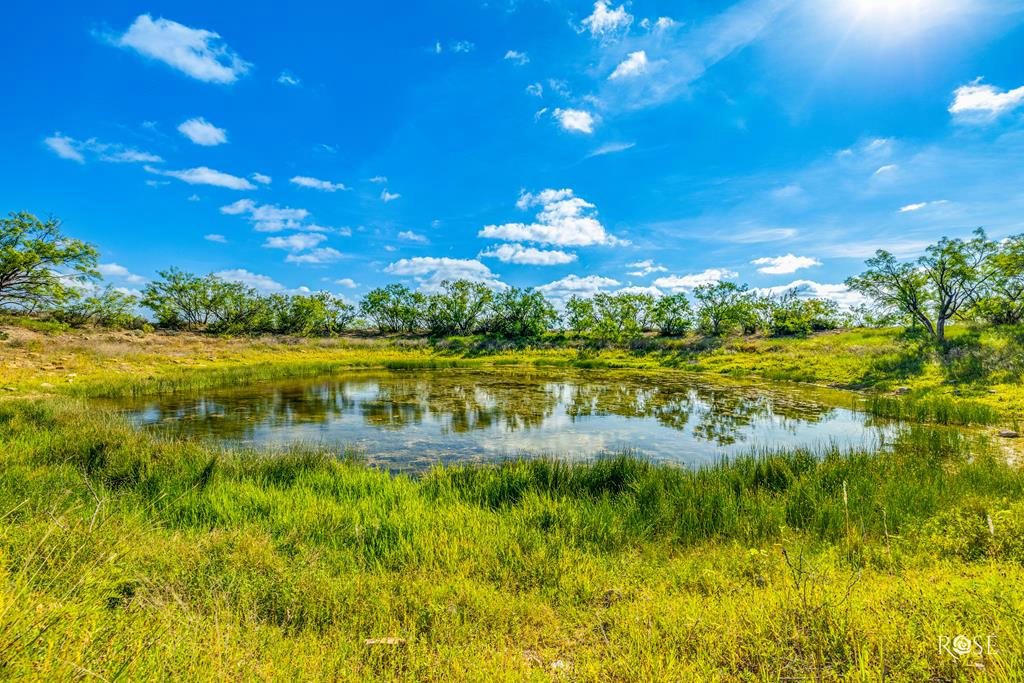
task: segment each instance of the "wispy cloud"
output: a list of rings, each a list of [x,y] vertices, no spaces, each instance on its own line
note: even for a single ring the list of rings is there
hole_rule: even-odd
[[[520,66],[526,65],[530,61],[527,54],[514,50],[509,50],[504,54],[504,59],[512,62]]]
[[[306,176],[295,176],[290,179],[290,182],[301,187],[328,192],[335,192],[341,190],[349,190],[343,183],[338,183]]]
[[[242,59],[222,42],[218,34],[209,30],[192,28],[164,18],[153,19],[148,13],[136,18],[124,34],[107,38],[117,46],[133,49],[143,56],[160,61],[196,79],[207,82],[225,84],[234,82],[252,66]]]
[[[149,166],[144,166],[145,170],[150,173],[175,178],[191,185],[208,185],[237,190],[249,190],[256,189],[254,185],[244,178],[239,177],[203,166],[184,170],[163,170]]]
[[[105,143],[93,138],[86,140],[78,140],[57,132],[44,139],[44,144],[59,157],[85,164],[87,156],[101,161],[113,163],[159,163],[163,161],[161,157],[116,143]]]
[[[637,143],[631,142],[609,142],[600,146],[588,154],[588,157],[593,157],[616,153],[628,150],[634,148]]]

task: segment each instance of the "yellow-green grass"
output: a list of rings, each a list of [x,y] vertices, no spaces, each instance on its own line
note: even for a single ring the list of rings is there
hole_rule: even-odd
[[[665,680],[837,680],[1016,679],[1024,670],[1024,475],[979,443],[947,430],[915,429],[884,453],[767,453],[697,471],[655,466],[620,456],[576,466],[552,460],[433,471],[418,479],[389,476],[336,453],[302,449],[280,454],[225,452],[204,443],[156,438],[76,399],[4,400],[0,411],[0,677],[57,680],[72,678],[143,679]],[[939,643],[959,634],[994,639],[996,651],[953,658]]]

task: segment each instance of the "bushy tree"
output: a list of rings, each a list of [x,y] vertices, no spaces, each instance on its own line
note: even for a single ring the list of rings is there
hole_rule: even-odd
[[[280,333],[301,336],[333,336],[346,330],[353,322],[356,312],[355,307],[327,292],[318,292],[310,295],[292,294],[275,294],[268,297],[268,304],[272,314],[272,331]]]
[[[1024,235],[1014,235],[1003,241],[991,258],[989,266],[991,270],[990,287],[974,304],[974,311],[976,316],[997,325],[1016,325],[1024,322]]]
[[[369,291],[360,304],[360,313],[372,321],[378,330],[383,333],[393,333],[397,332],[410,333],[414,332],[420,327],[425,301],[424,294],[412,291],[402,284],[391,284]]]
[[[91,325],[110,328],[141,328],[147,323],[135,312],[139,302],[137,297],[108,286],[103,290],[89,294],[84,294],[62,304],[52,312],[52,316],[57,320],[76,327]]]
[[[464,335],[474,333],[481,325],[493,298],[491,290],[483,284],[466,280],[446,281],[442,282],[439,291],[429,296],[426,303],[425,322],[428,331],[434,335]]]
[[[683,334],[690,328],[692,321],[692,312],[690,304],[685,294],[679,293],[660,297],[654,302],[653,313],[653,323],[662,336],[678,336]]]
[[[60,221],[55,219],[41,220],[27,212],[13,213],[0,220],[0,308],[13,308],[28,312],[54,308],[79,297],[83,285],[100,277],[96,269],[98,253],[94,247],[80,240],[69,238],[63,234]]]
[[[579,335],[585,335],[593,331],[597,323],[597,316],[593,300],[572,295],[565,303],[563,318],[566,328]]]
[[[698,301],[697,312],[698,323],[702,332],[709,335],[718,336],[730,333],[747,318],[749,311],[749,301],[746,285],[740,286],[730,282],[719,281],[698,286],[694,291],[694,298]]]
[[[591,299],[595,322],[590,334],[599,340],[610,343],[626,343],[640,337],[649,323],[654,305],[654,298],[648,295],[621,293],[616,294],[598,293]]]
[[[838,304],[833,301],[816,298],[801,298],[795,290],[790,290],[774,301],[771,309],[770,326],[771,333],[776,336],[806,336],[812,332],[835,329],[841,325],[841,315]]]
[[[541,293],[535,290],[508,287],[494,294],[485,326],[486,332],[496,336],[512,339],[530,339],[539,337],[552,328],[558,320],[557,312]]]
[[[970,240],[942,238],[939,242],[928,247],[925,254],[914,263],[897,261],[891,253],[880,249],[874,257],[866,261],[868,269],[859,276],[849,278],[846,282],[850,288],[866,295],[882,306],[902,311],[923,327],[939,343],[945,342],[945,330],[949,321],[983,298],[997,271],[991,265],[991,257],[998,252],[998,246],[987,238],[983,230],[979,229]]]

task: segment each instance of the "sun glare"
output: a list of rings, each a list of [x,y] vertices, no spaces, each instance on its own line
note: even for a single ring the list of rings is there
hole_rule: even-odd
[[[891,34],[913,34],[949,18],[959,10],[963,0],[842,0],[837,4],[841,9],[842,18],[862,27]]]

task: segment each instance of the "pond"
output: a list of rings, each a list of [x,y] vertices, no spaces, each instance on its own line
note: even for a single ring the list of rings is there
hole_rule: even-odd
[[[578,459],[627,450],[647,459],[696,466],[756,450],[802,447],[879,448],[897,429],[852,410],[849,394],[773,384],[759,385],[713,382],[676,372],[648,376],[626,371],[580,371],[511,367],[483,370],[358,371],[329,377],[206,391],[198,395],[164,395],[115,401],[113,405],[137,424],[162,432],[209,438],[229,446],[282,448],[295,444],[316,444],[338,450],[355,450],[372,464],[394,471],[416,471],[440,462],[484,462],[531,455]]]

